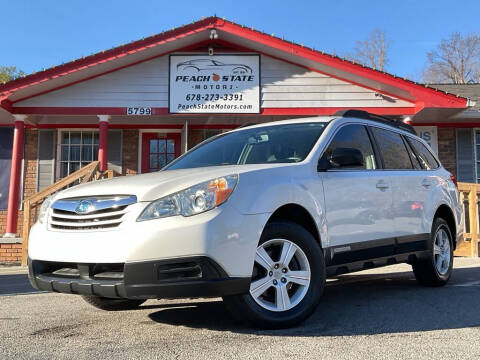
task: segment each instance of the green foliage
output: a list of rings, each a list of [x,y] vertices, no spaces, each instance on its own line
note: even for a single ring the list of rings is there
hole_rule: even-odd
[[[25,74],[22,70],[18,69],[14,66],[0,66],[0,83],[7,82],[14,79],[19,77],[23,77]]]

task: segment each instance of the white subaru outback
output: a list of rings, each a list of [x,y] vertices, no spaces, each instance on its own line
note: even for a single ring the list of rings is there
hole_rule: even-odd
[[[297,119],[244,127],[206,140],[158,172],[148,174],[110,179],[73,187],[58,193],[43,203],[38,221],[32,228],[29,241],[29,272],[31,283],[40,290],[79,294],[92,305],[105,310],[133,309],[148,299],[192,297],[222,297],[233,315],[256,327],[275,328],[292,326],[307,318],[319,303],[327,277],[354,271],[404,262],[411,264],[418,283],[433,286],[445,285],[452,271],[453,252],[463,232],[463,213],[454,177],[444,169],[427,144],[408,125],[357,111],[349,111],[340,116]]]

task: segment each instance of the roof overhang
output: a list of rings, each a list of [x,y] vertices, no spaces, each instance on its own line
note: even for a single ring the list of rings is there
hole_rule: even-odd
[[[0,86],[0,106],[10,113],[20,113],[21,109],[14,108],[16,102],[66,87],[84,81],[173,52],[188,51],[201,44],[206,46],[210,43],[219,42],[232,46],[241,51],[252,51],[267,55],[284,61],[374,90],[386,96],[393,96],[414,104],[412,114],[418,113],[424,109],[450,109],[453,115],[468,108],[468,99],[438,90],[334,56],[249,28],[215,17],[210,17],[194,23],[86,57],[11,81]],[[215,29],[218,35],[218,40],[210,40],[211,29]],[[402,109],[390,109],[393,115],[402,113]],[[312,114],[323,114],[322,109],[312,110]]]

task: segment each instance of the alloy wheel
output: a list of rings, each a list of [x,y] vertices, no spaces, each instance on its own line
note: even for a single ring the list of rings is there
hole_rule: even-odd
[[[444,228],[440,228],[437,232],[435,236],[434,247],[434,256],[435,266],[437,271],[439,275],[444,275],[448,272],[450,265],[451,256],[450,247],[450,241],[447,233]]]
[[[258,246],[256,252],[252,282],[250,288],[250,295],[258,305],[265,309],[278,312],[290,310],[300,303],[305,296],[309,288],[311,277],[310,265],[306,256],[302,249],[292,242],[285,239],[272,239]]]

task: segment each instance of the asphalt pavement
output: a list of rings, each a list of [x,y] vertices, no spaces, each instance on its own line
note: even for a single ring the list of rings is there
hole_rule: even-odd
[[[398,265],[346,275],[330,280],[321,304],[310,319],[293,329],[270,331],[253,330],[232,321],[220,299],[149,300],[138,311],[106,312],[91,307],[78,296],[35,292],[28,283],[24,268],[0,268],[0,359],[210,359],[337,359],[480,359],[480,259],[457,259],[450,283],[442,288],[425,288],[417,285],[408,265]]]

